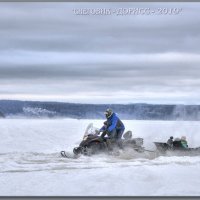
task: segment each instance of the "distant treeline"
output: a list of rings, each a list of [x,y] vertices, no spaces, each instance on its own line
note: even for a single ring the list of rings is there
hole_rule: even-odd
[[[1,112],[0,113],[0,118],[5,118],[4,114]]]
[[[104,112],[107,107],[112,108],[114,112],[118,113],[122,119],[150,120],[196,120],[196,121],[200,120],[200,105],[169,105],[155,104],[157,105],[149,104],[125,104],[127,105],[119,104],[76,104],[72,103],[50,102],[28,101],[4,100],[0,100],[0,116],[11,117],[52,117],[63,117],[79,119],[104,119]]]

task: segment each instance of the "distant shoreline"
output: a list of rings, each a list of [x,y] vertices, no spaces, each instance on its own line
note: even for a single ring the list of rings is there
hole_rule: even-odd
[[[7,117],[38,118],[60,118],[85,119],[105,119],[103,112],[104,112],[107,107],[112,108],[122,119],[126,120],[167,120],[171,121],[173,120],[196,121],[200,121],[200,105],[185,105],[181,104],[177,105],[159,104],[149,104],[145,103],[127,104],[88,104],[56,102],[34,101],[7,100],[6,100],[0,100],[0,112],[3,116]]]

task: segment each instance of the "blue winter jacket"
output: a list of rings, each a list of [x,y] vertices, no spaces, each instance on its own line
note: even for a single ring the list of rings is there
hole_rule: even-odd
[[[113,113],[107,120],[107,125],[108,123],[107,128],[105,125],[99,130],[102,131],[108,130],[110,132],[114,129],[120,130],[124,130],[125,128],[124,124],[122,122],[116,114],[117,113]]]

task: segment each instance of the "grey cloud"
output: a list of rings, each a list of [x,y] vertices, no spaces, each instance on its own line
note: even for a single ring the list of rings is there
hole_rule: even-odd
[[[200,40],[200,5],[193,3],[161,3],[117,3],[113,4],[101,3],[96,4],[88,3],[25,3],[9,4],[3,3],[0,8],[0,86],[0,98],[6,96],[13,98],[17,95],[27,96],[36,95],[46,95],[49,99],[53,96],[68,96],[72,99],[83,101],[85,96],[102,102],[101,98],[105,100],[115,101],[119,100],[125,102],[134,101],[134,99],[143,100],[163,99],[174,100],[184,97],[187,102],[190,97],[199,100],[200,84],[199,78],[200,50],[199,46]],[[153,8],[164,7],[183,7],[182,15],[172,16],[77,16],[72,13],[72,8],[88,8],[100,7],[109,8],[132,7],[149,7]]]
[[[1,44],[1,49],[24,49],[28,50],[32,49],[37,50],[62,51],[115,52],[125,52],[140,53],[176,51],[182,51],[199,52],[199,48],[195,45],[200,39],[199,23],[200,23],[199,13],[193,11],[193,9],[197,10],[197,3],[188,8],[188,4],[174,4],[170,5],[156,4],[153,5],[149,4],[141,4],[147,7],[183,7],[183,14],[175,16],[105,16],[74,16],[72,10],[73,8],[102,7],[113,7],[111,8],[129,7],[121,4],[79,4],[63,4],[64,6],[56,6],[51,4],[40,6],[36,4],[29,5],[7,7],[4,18],[0,18],[1,30],[1,34],[5,39]],[[127,4],[131,7],[136,7],[135,4]]]

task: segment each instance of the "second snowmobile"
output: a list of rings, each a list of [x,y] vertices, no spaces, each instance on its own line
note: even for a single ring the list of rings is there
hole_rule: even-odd
[[[200,155],[200,147],[194,148],[185,148],[181,145],[181,141],[173,141],[173,145],[171,146],[170,147],[167,143],[163,142],[154,142],[154,143],[156,146],[157,150],[160,155],[170,154],[178,156],[193,156]]]

